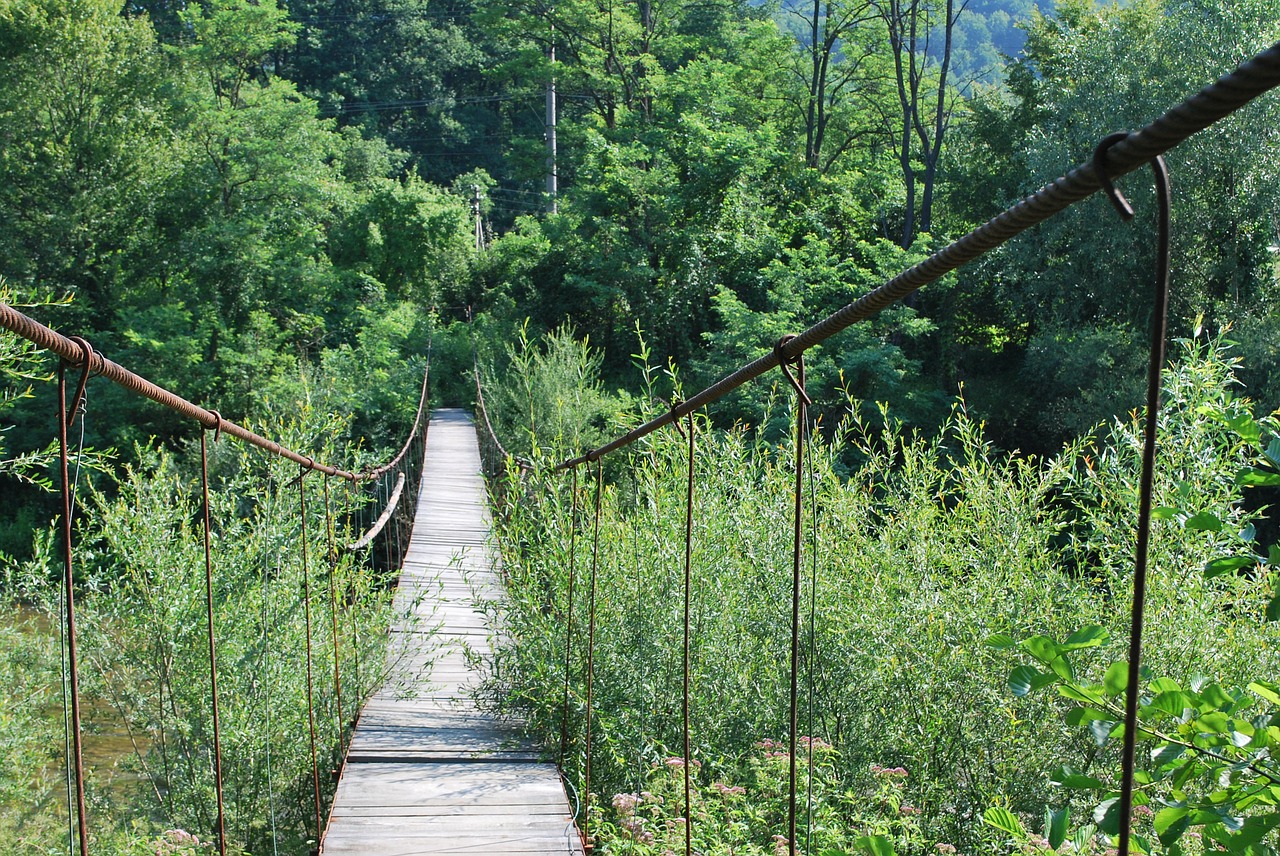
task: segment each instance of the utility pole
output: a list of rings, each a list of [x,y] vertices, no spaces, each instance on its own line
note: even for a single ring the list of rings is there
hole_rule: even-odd
[[[546,181],[547,213],[554,214],[558,212],[557,198],[558,190],[557,167],[556,106],[556,87],[554,74],[555,56],[554,22],[551,22],[551,38],[548,54],[552,72],[548,79],[546,90],[545,136],[547,153],[546,164]],[[553,8],[550,14],[555,14]]]
[[[481,214],[481,193],[479,185],[472,184],[473,195],[471,204],[475,227],[475,234],[476,250],[479,251],[484,248],[484,238]]]

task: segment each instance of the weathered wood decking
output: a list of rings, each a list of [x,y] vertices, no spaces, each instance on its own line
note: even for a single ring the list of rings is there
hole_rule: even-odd
[[[322,846],[324,856],[402,856],[443,853],[525,854],[582,854],[565,792],[554,765],[542,763],[513,726],[478,710],[468,690],[479,680],[466,661],[463,645],[478,651],[488,648],[490,631],[483,615],[473,608],[477,599],[497,599],[500,583],[486,546],[489,525],[474,424],[463,410],[439,410],[431,418],[422,486],[417,501],[415,524],[396,595],[397,612],[412,607],[421,617],[417,627],[393,626],[391,645],[392,677],[365,705],[355,732]],[[416,693],[405,695],[404,683],[416,681]]]

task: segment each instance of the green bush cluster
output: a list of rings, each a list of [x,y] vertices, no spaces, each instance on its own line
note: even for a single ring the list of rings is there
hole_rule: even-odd
[[[1119,757],[1065,720],[1066,704],[1041,694],[1015,699],[1004,685],[1010,658],[985,644],[992,636],[1066,638],[1084,625],[1098,625],[1118,639],[1127,637],[1141,431],[1136,411],[1043,460],[998,453],[959,402],[944,428],[930,437],[906,431],[887,413],[871,427],[854,401],[844,422],[817,430],[807,464],[800,731],[832,744],[831,777],[840,784],[832,815],[813,814],[874,853],[888,833],[872,808],[883,802],[876,768],[904,768],[903,799],[918,814],[919,834],[892,842],[899,854],[933,852],[936,845],[983,853],[1006,846],[982,816],[994,804],[1037,819],[1046,803],[1063,801],[1048,772],[1061,766],[1111,768]],[[510,475],[502,486],[498,536],[510,585],[511,643],[495,654],[493,695],[526,715],[554,755],[559,749],[568,620],[575,626],[569,662],[569,781],[582,788],[588,612],[595,556],[591,793],[607,830],[619,828],[612,795],[641,791],[653,768],[681,744],[681,627],[686,442],[666,428],[609,460],[598,499],[593,467],[578,474],[578,497],[571,496],[572,475],[545,468]],[[745,430],[714,430],[699,416],[693,537],[692,738],[703,790],[714,781],[745,788],[751,804],[767,799],[751,772],[753,745],[787,735],[791,580],[792,443]],[[1158,674],[1205,674],[1235,685],[1276,673],[1274,631],[1264,618],[1271,591],[1265,579],[1246,573],[1205,577],[1204,567],[1235,547],[1249,522],[1235,477],[1250,451],[1251,403],[1239,396],[1227,343],[1185,340],[1166,376],[1156,491],[1161,513],[1153,538],[1147,661]],[[640,399],[616,428],[657,412]],[[659,376],[645,368],[652,402]],[[597,547],[593,508],[601,505]],[[773,817],[770,835],[786,832]],[[771,846],[762,830],[753,844]]]
[[[210,438],[213,591],[227,840],[232,852],[305,852],[316,838],[308,709],[307,618],[303,592],[309,589],[316,742],[323,799],[330,798],[343,741],[365,696],[385,678],[385,627],[390,615],[389,580],[343,547],[352,541],[366,492],[318,474],[307,476],[305,541],[302,533],[298,466],[226,438],[214,443]],[[75,533],[81,688],[88,740],[103,729],[125,734],[131,750],[95,764],[88,778],[89,822],[96,853],[204,853],[217,837],[203,531],[198,449],[178,453],[140,446],[110,482],[80,486],[80,513]],[[61,617],[57,574],[60,562],[48,536],[38,538],[36,557],[20,566],[10,562],[1,628],[8,643],[0,655],[0,741],[9,762],[0,771],[0,849],[7,853],[45,853],[67,834],[65,803],[57,785],[63,766],[58,629]],[[332,442],[347,426],[304,406],[302,411],[255,426],[260,432],[329,460],[349,457]]]

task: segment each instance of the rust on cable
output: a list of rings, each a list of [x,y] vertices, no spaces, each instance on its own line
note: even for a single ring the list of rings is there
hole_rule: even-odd
[[[223,418],[218,410],[210,409],[209,411],[213,416],[215,421],[213,426],[206,426],[206,430],[214,430],[214,442],[216,443],[220,439],[222,428]]]
[[[65,336],[33,319],[6,303],[0,303],[0,326],[59,356],[65,365],[87,370],[88,376],[102,376],[122,387],[147,398],[211,429],[222,431],[271,453],[312,469],[350,481],[369,481],[388,470],[403,457],[420,425],[427,385],[424,377],[424,393],[409,441],[390,465],[367,472],[356,473],[318,462],[222,417],[214,411],[197,405],[106,358],[80,337]]]
[[[771,352],[742,367],[692,397],[674,411],[663,414],[596,449],[557,465],[559,469],[577,466],[618,449],[714,401],[779,365],[782,358],[791,359],[857,322],[862,321],[1096,192],[1102,186],[1093,161],[1080,165],[881,286],[832,313],[788,341],[780,352]],[[1277,43],[1160,116],[1141,130],[1126,135],[1105,151],[1105,165],[1112,178],[1128,174],[1280,84],[1280,47]]]

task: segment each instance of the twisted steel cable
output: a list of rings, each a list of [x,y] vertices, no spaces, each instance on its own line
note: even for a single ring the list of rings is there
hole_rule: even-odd
[[[223,419],[214,411],[195,404],[116,363],[89,347],[82,338],[64,336],[21,312],[9,304],[0,303],[0,326],[60,356],[70,366],[87,368],[91,375],[104,377],[122,387],[145,397],[199,423],[208,430],[218,429],[243,441],[313,470],[352,481],[374,480],[400,462],[419,430],[428,388],[427,380],[424,375],[423,392],[411,434],[405,445],[391,462],[371,471],[355,473],[317,462],[313,459],[285,447],[229,420]]]

